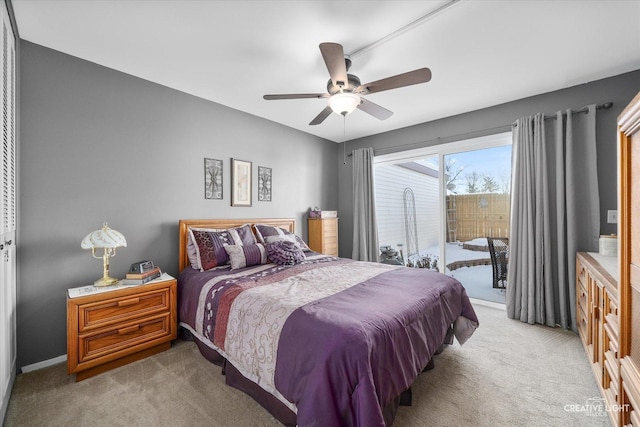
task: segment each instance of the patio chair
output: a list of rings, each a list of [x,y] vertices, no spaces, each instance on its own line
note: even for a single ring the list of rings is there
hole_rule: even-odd
[[[509,238],[492,238],[488,237],[487,240],[492,265],[493,277],[493,288],[506,289],[507,269],[509,250]]]

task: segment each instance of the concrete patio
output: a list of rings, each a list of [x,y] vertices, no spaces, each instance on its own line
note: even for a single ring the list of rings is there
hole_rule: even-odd
[[[447,265],[462,265],[466,264],[471,265],[466,267],[459,267],[453,270],[445,269],[445,274],[452,276],[461,282],[465,288],[469,297],[497,303],[504,304],[506,295],[505,289],[497,289],[493,288],[493,283],[492,269],[491,265],[475,265],[475,261],[486,260],[490,258],[489,251],[468,250],[464,248],[462,242],[456,243],[446,243],[446,259]],[[486,239],[474,239],[472,246],[486,246]],[[425,253],[438,253],[438,247],[431,247]],[[481,244],[480,240],[485,242]]]

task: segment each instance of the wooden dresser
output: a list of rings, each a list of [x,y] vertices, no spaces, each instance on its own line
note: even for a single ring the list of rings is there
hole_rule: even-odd
[[[85,379],[111,369],[168,349],[177,335],[177,284],[175,279],[153,281],[148,284],[67,298],[67,374],[76,374],[76,382]]]
[[[620,384],[619,388],[620,404],[627,410],[620,411],[619,425],[640,426],[640,94],[639,92],[618,118],[619,166],[619,228],[620,282],[619,286],[620,312]]]
[[[332,256],[338,256],[338,218],[309,218],[308,221],[309,246],[313,251]]]
[[[614,407],[618,405],[619,383],[619,323],[618,288],[619,266],[617,257],[605,257],[595,253],[579,252],[576,257],[576,291],[577,309],[576,314],[578,330],[594,372],[596,380],[609,407]],[[617,425],[617,412],[611,410],[609,414],[613,424]]]

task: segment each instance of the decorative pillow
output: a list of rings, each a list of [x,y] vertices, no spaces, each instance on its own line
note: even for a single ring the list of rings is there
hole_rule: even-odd
[[[285,240],[281,240],[266,244],[267,254],[270,261],[279,265],[293,265],[301,263],[306,257],[303,251],[297,243]]]
[[[230,258],[231,270],[257,265],[266,264],[267,260],[266,249],[262,244],[258,243],[257,244],[238,246],[240,245],[229,245],[224,247],[224,248]]]
[[[257,243],[250,224],[246,224],[241,226],[227,229],[216,229],[190,228],[189,233],[189,237],[193,245],[192,249],[195,253],[195,261],[190,251],[189,245],[187,245],[188,255],[193,267],[202,271],[209,270],[218,266],[222,266],[229,263],[229,257],[224,247],[228,245],[252,245]]]
[[[293,237],[303,251],[311,251],[311,250],[304,241],[298,236],[282,228],[269,225],[261,224],[255,224],[254,227],[256,231],[257,236],[260,242],[264,244],[268,243],[267,237],[274,237],[270,240],[285,240],[284,236],[289,236]],[[275,237],[281,237],[278,239]]]
[[[238,227],[230,228],[227,230],[230,234],[233,241],[236,245],[250,245],[258,243],[252,231],[250,224],[245,224]]]
[[[299,246],[298,242],[295,235],[275,235],[273,236],[266,236],[265,238],[265,242],[266,244],[278,241],[289,241],[295,243]]]
[[[193,240],[191,232],[187,236],[187,252],[188,258],[192,267],[197,270],[200,270],[201,266],[199,265],[198,252],[195,244]]]
[[[200,262],[199,251],[193,235],[192,231],[217,232],[226,231],[223,229],[217,229],[195,228],[189,228],[189,232],[187,235],[187,254],[191,265],[193,269],[199,270],[203,270]]]
[[[229,260],[227,253],[223,247],[227,245],[234,245],[235,243],[227,230],[220,231],[216,231],[204,229],[190,229],[190,233],[196,249],[198,262],[201,271],[209,270],[220,265],[228,264]]]

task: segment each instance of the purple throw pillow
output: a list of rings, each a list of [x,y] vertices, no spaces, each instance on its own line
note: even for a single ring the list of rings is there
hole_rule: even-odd
[[[277,241],[267,244],[267,254],[270,261],[279,265],[293,265],[301,263],[306,258],[304,253],[300,247],[295,243],[290,241],[283,240],[281,241]]]

